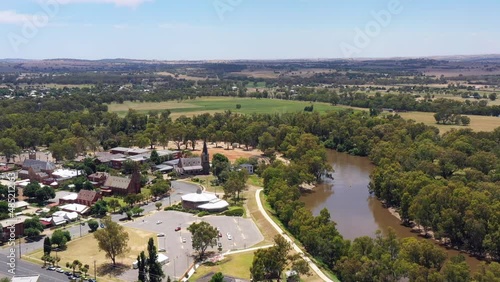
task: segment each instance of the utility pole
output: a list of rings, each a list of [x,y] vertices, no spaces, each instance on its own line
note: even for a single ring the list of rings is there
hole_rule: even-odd
[[[79,217],[79,221],[80,231],[80,237],[82,237],[82,232],[81,228],[82,224],[81,225],[82,221],[81,223],[81,217]]]
[[[21,241],[22,243],[21,239],[23,238],[19,237],[19,259],[20,259],[22,255],[21,248],[22,250]]]

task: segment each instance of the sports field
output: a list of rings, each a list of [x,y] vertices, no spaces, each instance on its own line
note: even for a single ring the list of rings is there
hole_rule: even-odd
[[[231,97],[207,97],[194,100],[187,100],[180,102],[175,101],[161,102],[147,102],[143,103],[137,102],[125,102],[122,104],[113,103],[108,105],[109,111],[117,113],[122,116],[126,115],[128,109],[134,109],[145,114],[151,110],[170,110],[174,119],[181,115],[191,116],[204,113],[210,113],[223,112],[227,110],[244,114],[259,113],[282,113],[303,111],[306,106],[314,105],[314,111],[322,113],[329,111],[333,111],[343,109],[340,107],[336,107],[326,103],[315,103],[296,101],[269,99],[235,98]],[[235,108],[237,104],[241,105],[240,109]]]

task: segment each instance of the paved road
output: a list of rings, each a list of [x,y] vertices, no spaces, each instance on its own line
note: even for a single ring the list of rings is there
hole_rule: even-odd
[[[32,275],[37,274],[41,275],[39,281],[42,282],[49,282],[68,281],[66,275],[44,269],[42,269],[39,265],[17,259],[16,260],[16,275]],[[172,184],[174,191],[171,196],[171,199],[167,197],[161,200],[163,208],[181,200],[182,195],[196,192],[199,186],[194,184],[187,183],[179,181],[173,181]],[[0,277],[12,277],[12,274],[8,273],[9,268],[7,264],[8,260],[9,248],[0,248]],[[73,239],[88,234],[89,229],[87,225],[83,226],[77,223],[64,228],[70,232]],[[43,238],[40,240],[21,244],[20,249],[22,255],[30,253],[43,248]],[[156,210],[155,203],[151,202],[143,206],[145,214]],[[124,215],[116,214],[111,215],[113,221],[119,221],[124,218]],[[16,243],[16,258],[19,258],[19,247]]]
[[[312,270],[322,279],[327,282],[334,282],[334,281],[330,279],[320,270],[316,264],[307,257],[304,253],[293,241],[289,236],[285,234],[283,230],[271,219],[263,207],[262,203],[259,196],[260,192],[264,190],[262,189],[258,189],[260,190],[257,190],[255,195],[257,202],[258,207],[261,212],[266,219],[278,232],[280,234],[289,242],[296,252],[300,254],[303,259],[307,262]]]

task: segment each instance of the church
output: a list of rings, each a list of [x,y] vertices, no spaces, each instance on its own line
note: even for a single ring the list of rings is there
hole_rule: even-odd
[[[201,157],[182,158],[178,159],[178,160],[174,166],[176,172],[181,175],[208,175],[210,172],[210,168],[209,155],[207,145],[204,141],[203,149]]]

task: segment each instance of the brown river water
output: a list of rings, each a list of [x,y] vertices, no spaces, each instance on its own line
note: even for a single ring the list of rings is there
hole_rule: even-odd
[[[304,195],[301,199],[312,212],[316,215],[324,208],[328,209],[331,215],[332,220],[336,222],[338,231],[342,234],[344,238],[352,240],[357,237],[366,236],[374,237],[377,229],[387,233],[388,228],[392,226],[399,238],[414,237],[424,240],[426,240],[416,234],[411,232],[411,229],[401,225],[399,220],[395,217],[386,209],[382,206],[381,202],[369,194],[368,185],[370,181],[370,174],[374,167],[368,158],[352,156],[348,154],[329,150],[328,153],[328,159],[334,170],[333,176],[334,180],[328,179],[322,184],[318,185],[312,193]],[[480,261],[463,253],[472,271],[476,271]],[[451,250],[447,249],[448,256],[451,257],[460,254],[455,250]]]

